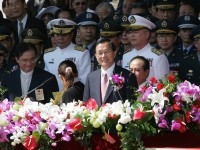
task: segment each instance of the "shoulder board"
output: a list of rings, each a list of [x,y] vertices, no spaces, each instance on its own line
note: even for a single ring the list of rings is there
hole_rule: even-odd
[[[133,49],[127,49],[129,50],[124,50],[124,54],[125,54],[131,51]]]
[[[75,44],[74,49],[80,51],[85,51],[85,47],[83,46],[76,45]]]
[[[45,49],[44,54],[50,52],[54,51],[56,48],[57,47],[53,47],[51,48]]]
[[[163,54],[161,51],[155,48],[152,48],[151,51],[157,55],[159,55]]]

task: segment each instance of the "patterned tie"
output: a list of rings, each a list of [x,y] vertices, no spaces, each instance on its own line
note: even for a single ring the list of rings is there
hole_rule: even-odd
[[[102,104],[104,101],[105,96],[107,89],[107,87],[108,77],[106,73],[103,75],[103,80],[101,84],[101,90],[102,100]]]
[[[19,23],[19,36],[18,36],[19,38],[19,42],[23,41],[22,40],[21,34],[23,31],[23,24],[20,20]]]

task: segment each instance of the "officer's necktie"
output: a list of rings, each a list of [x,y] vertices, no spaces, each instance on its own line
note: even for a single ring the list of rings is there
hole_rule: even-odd
[[[22,35],[23,29],[23,24],[20,20],[19,22],[19,37],[18,35],[19,39],[19,42],[23,41],[22,40],[21,33]]]
[[[103,77],[103,81],[101,83],[101,90],[102,100],[102,104],[104,101],[105,96],[107,89],[107,87],[108,77],[106,73],[102,75]]]
[[[185,48],[183,51],[184,54],[187,54],[188,52],[187,48],[186,50]]]

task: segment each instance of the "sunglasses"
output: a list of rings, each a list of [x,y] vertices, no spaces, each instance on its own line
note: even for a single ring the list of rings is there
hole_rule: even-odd
[[[86,2],[76,2],[75,5],[78,6],[82,5],[82,6],[86,5]]]

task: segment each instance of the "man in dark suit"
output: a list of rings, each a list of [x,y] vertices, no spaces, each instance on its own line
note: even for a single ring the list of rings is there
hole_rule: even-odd
[[[179,29],[178,37],[179,36],[181,40],[181,43],[174,48],[182,55],[185,56],[193,54],[197,53],[196,52],[196,47],[195,47],[193,42],[190,38],[189,36],[194,28],[196,28],[200,23],[200,21],[199,21],[197,16],[194,16],[185,15],[181,16],[177,18],[175,24],[176,22],[176,24]]]
[[[15,36],[16,36],[16,43],[18,43],[18,41],[21,41],[21,35],[22,31],[26,28],[38,28],[42,32],[46,33],[45,34],[47,38],[47,34],[46,27],[43,21],[39,19],[33,17],[28,13],[26,4],[25,0],[8,0],[8,5],[12,14],[13,17],[17,18],[17,20],[10,24],[11,28],[13,28]]]
[[[179,77],[182,81],[187,80],[190,82],[199,86],[200,84],[200,25],[199,25],[192,31],[190,37],[194,43],[194,44],[197,49],[198,50],[194,53],[190,55],[184,57],[182,63],[181,61],[178,73]]]
[[[83,98],[83,101],[87,101],[90,97],[91,98],[95,99],[98,105],[100,106],[105,103],[110,103],[115,102],[119,100],[125,101],[126,99],[130,100],[134,100],[134,88],[138,88],[138,86],[135,75],[130,72],[127,70],[120,67],[116,65],[115,64],[114,60],[116,55],[116,49],[113,43],[108,39],[107,39],[102,38],[97,41],[95,53],[96,58],[98,62],[101,66],[101,68],[89,74],[86,81]],[[110,81],[108,80],[113,74],[117,74],[120,75],[125,78],[124,82],[123,87],[118,90],[114,90],[113,86],[112,86]]]
[[[32,99],[42,103],[48,103],[50,100],[50,98],[53,98],[52,92],[54,92],[58,91],[58,85],[55,76],[52,74],[36,67],[36,58],[37,50],[35,46],[33,44],[29,43],[19,43],[19,44],[16,48],[15,52],[16,52],[15,58],[18,64],[20,69],[17,70],[5,76],[2,80],[2,86],[3,86],[8,89],[6,95],[7,98],[12,101],[17,97],[22,97],[26,96],[32,98]]]

